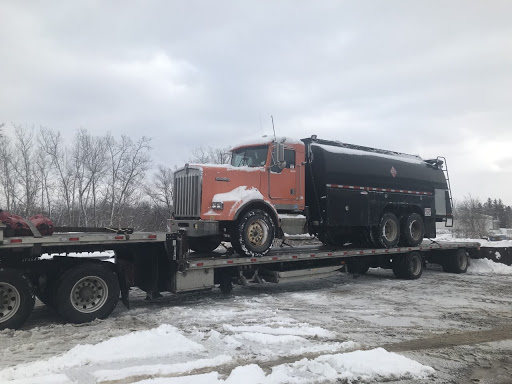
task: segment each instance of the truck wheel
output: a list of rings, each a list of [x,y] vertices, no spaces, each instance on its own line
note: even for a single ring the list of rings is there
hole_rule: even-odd
[[[264,255],[269,251],[272,246],[275,230],[274,222],[266,211],[258,209],[247,211],[238,221],[235,230],[231,237],[233,247],[239,254],[251,257],[259,257]]]
[[[393,272],[395,277],[403,279],[411,280],[418,279],[422,275],[423,269],[423,258],[419,252],[411,252],[399,257],[393,259]]]
[[[468,259],[469,257],[465,249],[462,248],[448,255],[442,264],[443,271],[453,273],[460,274],[466,272],[469,264]]]
[[[193,237],[189,238],[189,245],[190,249],[196,252],[207,253],[214,251],[220,244],[222,240],[216,236],[206,236],[204,237]]]
[[[7,328],[16,329],[22,326],[31,314],[35,304],[35,299],[28,281],[14,270],[6,269],[0,269],[0,330]]]
[[[119,298],[120,291],[118,279],[116,275],[109,267],[98,264],[82,264],[74,267],[65,273],[61,279],[56,296],[57,312],[67,320],[73,323],[82,323],[89,322],[97,318],[103,319],[109,316],[116,306]]]
[[[422,242],[424,237],[425,229],[424,223],[422,217],[416,213],[412,213],[405,218],[402,223],[402,235],[403,241],[405,245],[412,246],[418,246]]]
[[[389,212],[383,214],[378,226],[376,228],[376,232],[374,232],[375,240],[382,246],[386,248],[393,248],[398,242],[400,238],[400,227],[398,219],[393,213]]]

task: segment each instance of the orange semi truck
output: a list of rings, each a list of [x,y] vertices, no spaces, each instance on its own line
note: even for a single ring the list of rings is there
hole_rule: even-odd
[[[174,173],[174,213],[170,231],[186,230],[191,250],[202,252],[212,251],[224,240],[230,241],[235,251],[244,256],[261,257],[268,252],[275,238],[282,238],[286,235],[307,234],[315,235],[326,245],[339,246],[349,243],[359,246],[391,248],[397,245],[418,246],[425,237],[432,238],[436,237],[436,221],[449,223],[452,218],[451,192],[444,157],[425,161],[419,156],[319,139],[314,136],[301,140],[282,138],[266,139],[242,144],[232,149],[230,165],[187,165]]]

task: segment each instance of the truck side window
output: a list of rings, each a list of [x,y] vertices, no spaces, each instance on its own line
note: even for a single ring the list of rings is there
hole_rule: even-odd
[[[290,169],[294,169],[295,167],[295,150],[291,149],[285,149],[284,152],[284,157],[286,164],[286,168]],[[273,164],[271,168],[271,172],[276,173],[281,173],[282,171],[277,164]]]

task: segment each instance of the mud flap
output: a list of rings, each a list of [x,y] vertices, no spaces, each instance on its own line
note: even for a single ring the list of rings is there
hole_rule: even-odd
[[[118,278],[121,295],[121,300],[124,305],[127,309],[130,309],[129,298],[129,288],[123,271],[119,264],[115,264],[115,270]]]

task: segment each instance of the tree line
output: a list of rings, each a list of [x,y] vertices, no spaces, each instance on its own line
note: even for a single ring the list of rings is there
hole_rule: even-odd
[[[0,125],[0,208],[25,217],[40,213],[50,217],[56,226],[87,227],[132,227],[138,230],[165,230],[172,211],[173,187],[173,168],[167,165],[154,166],[151,157],[151,139],[144,136],[134,139],[124,135],[116,137],[109,133],[95,136],[85,129],[77,130],[70,144],[64,141],[60,132],[44,127],[38,129],[12,124],[13,135],[7,135],[4,123]],[[454,214],[459,223],[456,235],[468,237],[480,237],[486,234],[489,216],[499,221],[501,228],[512,228],[512,208],[504,204],[501,199],[488,199],[483,203],[477,198],[470,196],[454,203]],[[201,147],[192,149],[189,162],[221,164],[229,162],[228,148]]]

